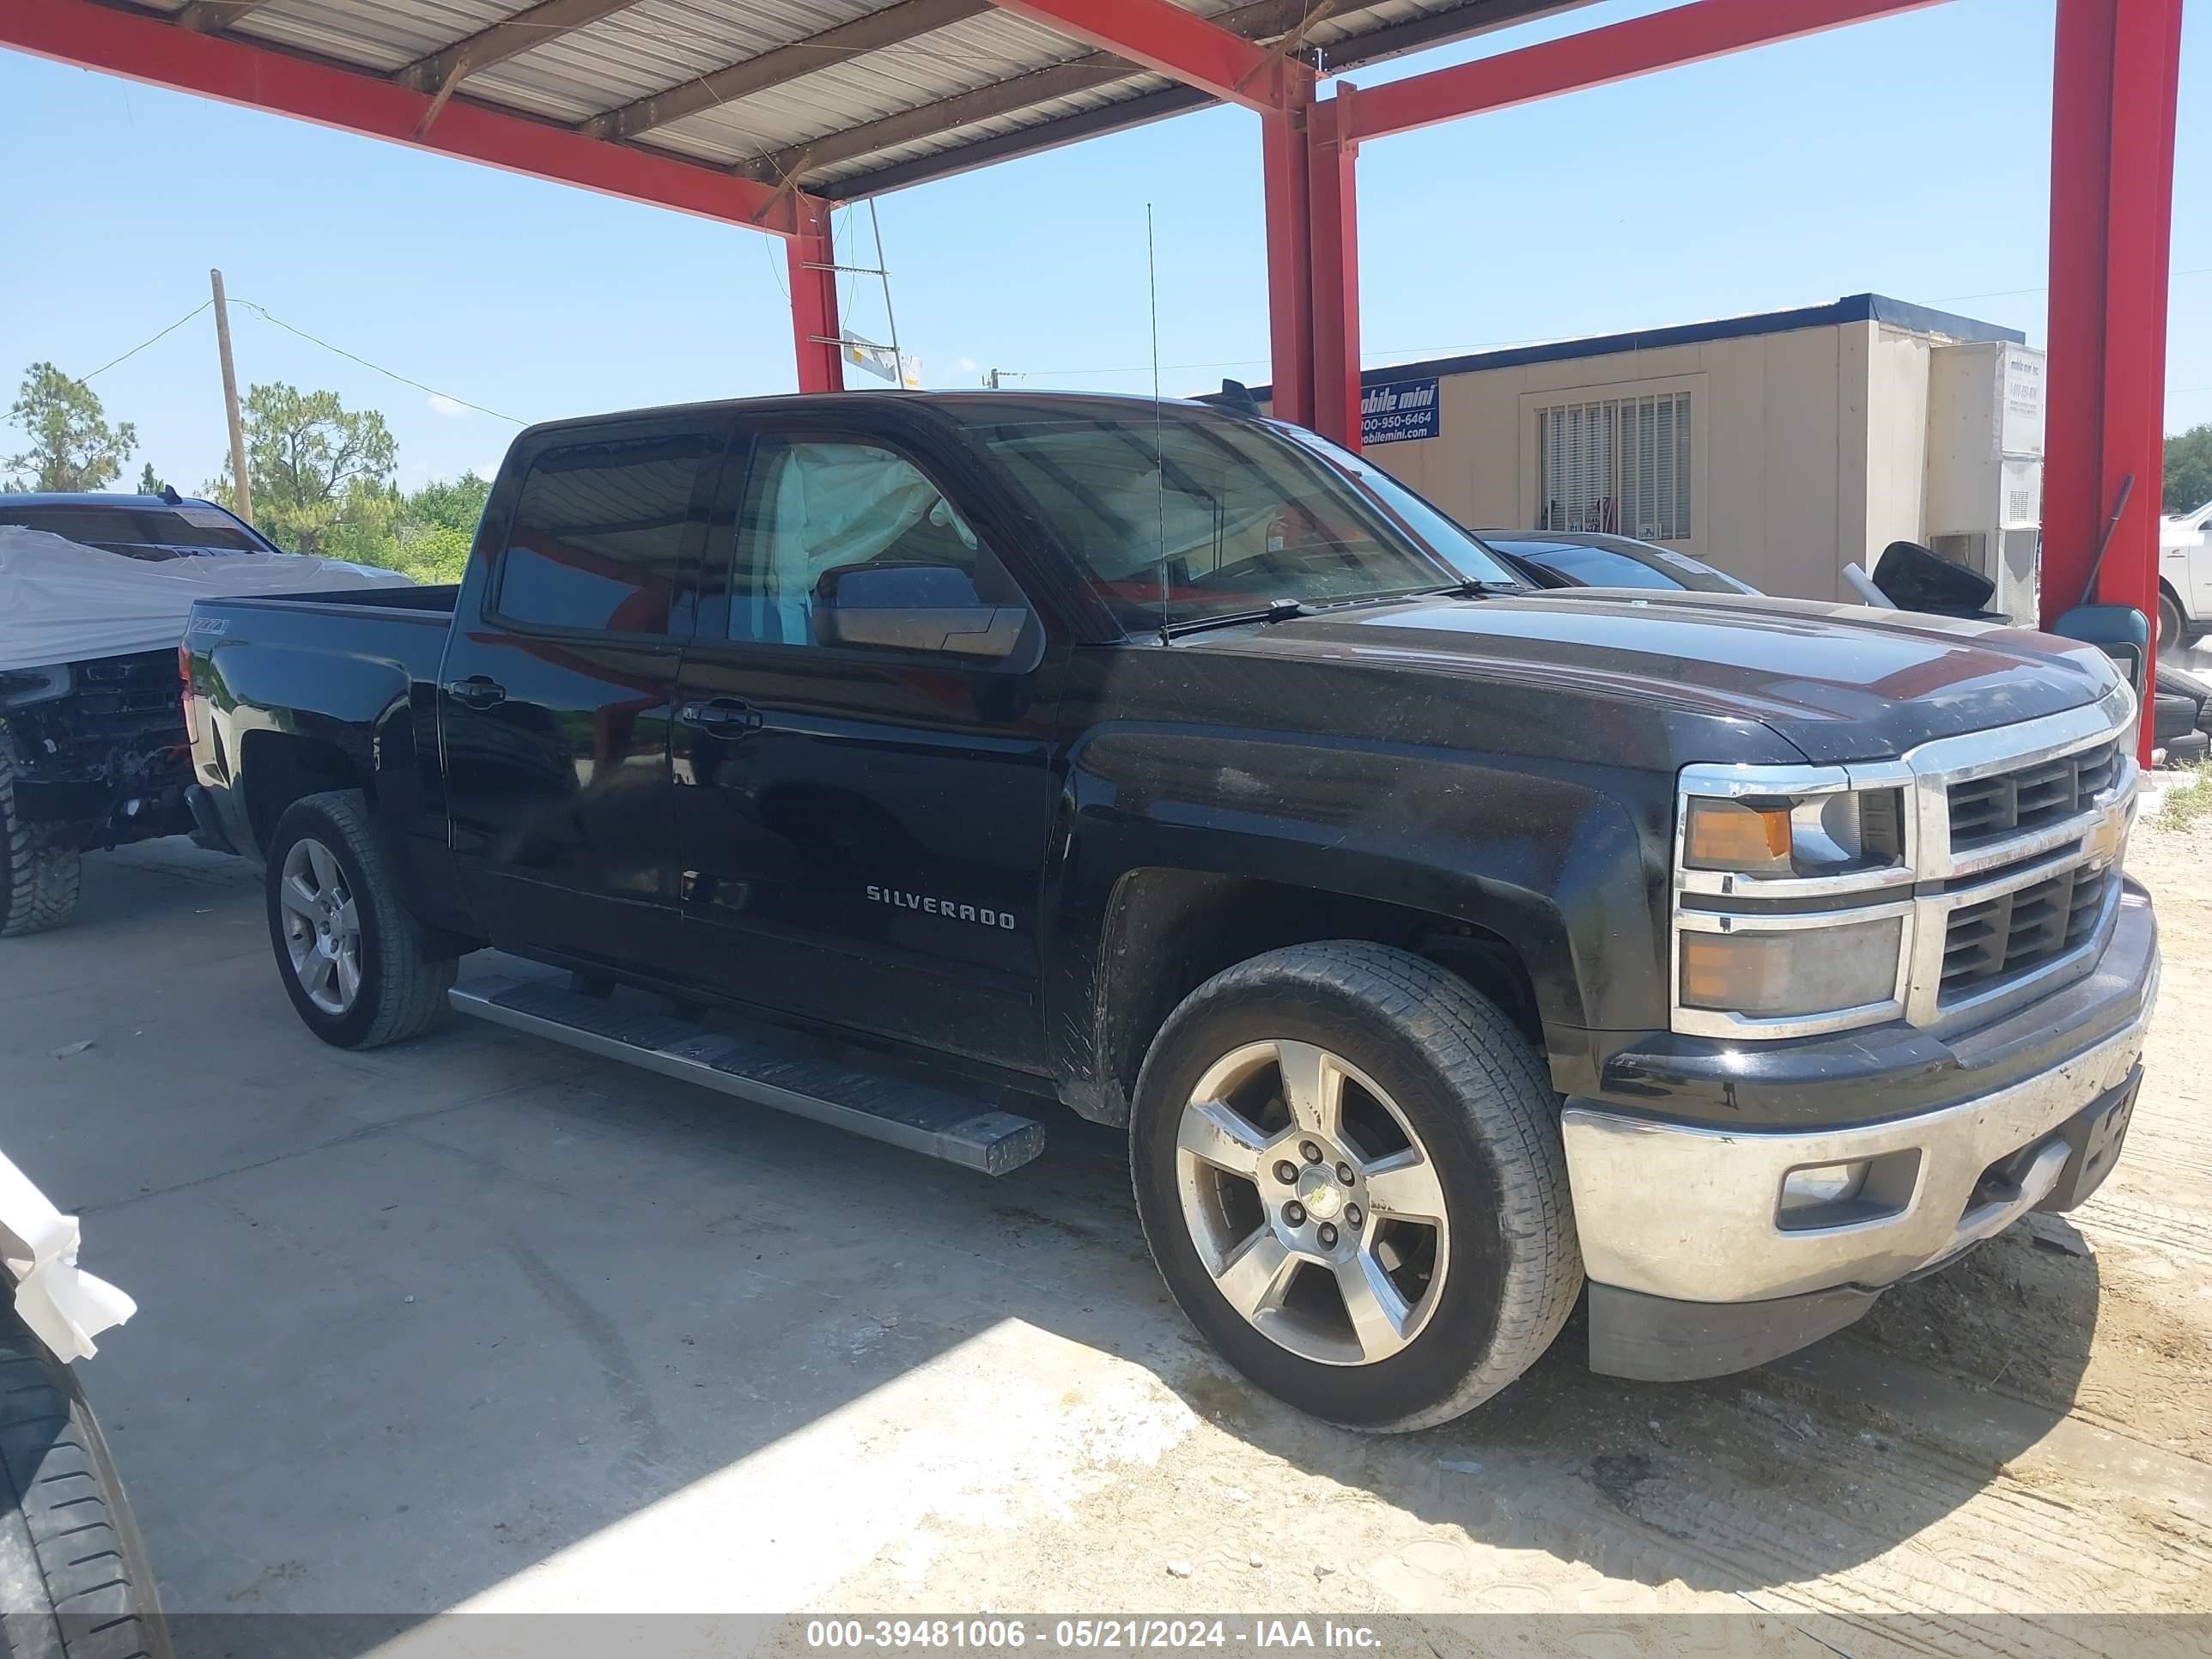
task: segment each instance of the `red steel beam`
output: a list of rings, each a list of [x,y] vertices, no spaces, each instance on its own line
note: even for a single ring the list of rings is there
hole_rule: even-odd
[[[2162,478],[2166,342],[2182,0],[2058,0],[2053,103],[2050,297],[2041,605],[2045,623],[2083,599],[2095,552],[2126,477],[2135,483],[2100,569],[2094,598],[2157,616],[2158,532]],[[2142,721],[2141,757],[2148,762],[2154,722]]]
[[[86,0],[8,0],[0,5],[0,46],[604,193],[787,236],[797,234],[806,204],[794,193],[723,171],[586,137],[562,128],[455,99],[427,131],[422,129],[434,95],[375,76],[245,41],[181,28],[153,14],[116,9]]]
[[[1357,142],[1344,136],[1346,115],[1367,95],[1340,82],[1334,97],[1314,105],[1309,125],[1309,214],[1312,264],[1311,296],[1313,342],[1314,430],[1357,452],[1360,446],[1360,332],[1356,169]]]
[[[834,243],[828,206],[810,201],[803,207],[799,233],[787,243],[793,323],[799,388],[803,393],[842,391],[844,383]]]
[[[1293,95],[1287,59],[1166,0],[993,0],[999,8],[1206,92],[1217,98],[1263,112],[1285,107]]]
[[[1695,0],[1688,4],[1370,88],[1360,97],[1356,122],[1345,135],[1355,143],[1625,80],[1652,70],[1692,64],[1861,21],[1923,9],[1942,0]]]
[[[1311,106],[1310,100],[1289,110],[1261,116],[1267,264],[1271,347],[1272,416],[1302,426],[1313,426],[1314,361],[1311,234],[1309,194],[1310,162],[1308,124]]]

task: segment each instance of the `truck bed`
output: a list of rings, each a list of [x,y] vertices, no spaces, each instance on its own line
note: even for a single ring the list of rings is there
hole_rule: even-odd
[[[329,608],[347,615],[366,611],[404,613],[411,620],[431,620],[441,627],[452,619],[459,591],[458,583],[405,587],[367,588],[321,593],[262,595],[207,599],[195,604],[198,615],[222,615],[242,610],[311,611]]]

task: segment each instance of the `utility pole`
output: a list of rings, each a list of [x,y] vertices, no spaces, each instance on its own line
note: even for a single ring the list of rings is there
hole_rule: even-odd
[[[220,358],[234,477],[234,507],[239,517],[251,524],[252,509],[222,276],[220,270],[211,270],[212,301]]]

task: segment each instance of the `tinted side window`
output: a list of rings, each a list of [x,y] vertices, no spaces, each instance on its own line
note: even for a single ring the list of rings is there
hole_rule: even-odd
[[[732,640],[810,644],[817,586],[827,571],[867,563],[951,567],[969,580],[978,605],[1020,605],[1020,592],[951,504],[918,467],[890,450],[867,442],[770,437],[757,442],[736,533],[728,630]]]
[[[704,434],[577,444],[545,451],[532,464],[518,500],[501,566],[495,610],[510,621],[567,629],[653,635],[671,632],[672,611],[698,520],[694,506],[708,443]]]
[[[1547,549],[1536,558],[1546,567],[1568,575],[1585,586],[1627,588],[1680,589],[1688,585],[1685,581],[1621,553],[1608,549],[1571,545]]]

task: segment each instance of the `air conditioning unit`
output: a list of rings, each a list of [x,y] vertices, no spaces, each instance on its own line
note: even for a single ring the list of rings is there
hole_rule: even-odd
[[[1990,607],[2032,626],[2038,615],[2039,545],[2045,424],[2045,353],[2007,342],[1939,344],[1930,351],[1923,539],[1935,552],[1988,576],[1996,585]]]

